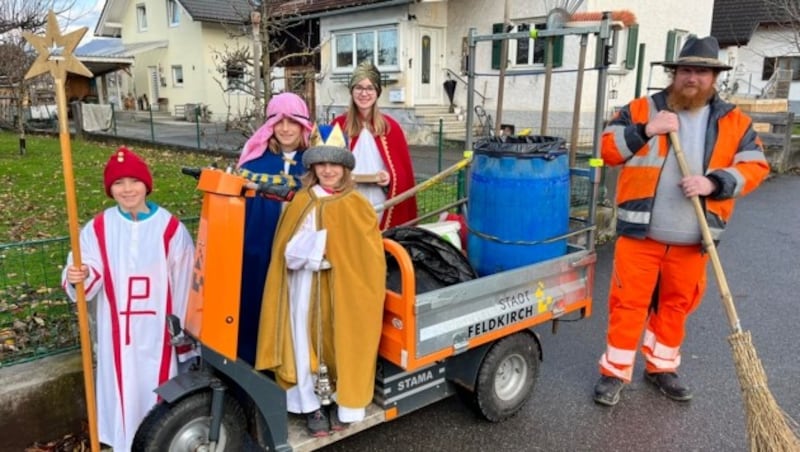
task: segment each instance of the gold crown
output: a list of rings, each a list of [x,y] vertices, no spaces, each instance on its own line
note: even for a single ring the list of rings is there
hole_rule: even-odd
[[[333,146],[347,149],[348,145],[347,141],[341,129],[338,124],[334,125],[318,125],[316,123],[310,135],[309,142],[310,147],[323,146]]]

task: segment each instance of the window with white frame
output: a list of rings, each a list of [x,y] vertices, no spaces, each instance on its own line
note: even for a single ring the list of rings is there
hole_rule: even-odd
[[[547,55],[547,39],[543,38],[533,39],[529,36],[508,40],[507,67],[513,68],[527,66],[542,66],[546,63]],[[516,24],[507,28],[501,23],[492,24],[493,34],[501,34],[505,28],[510,33],[524,32],[529,33],[531,29],[542,30],[546,29],[546,24],[542,22],[538,23],[533,19],[521,19]],[[553,43],[553,52],[552,63],[554,67],[561,67],[563,60],[563,36],[552,37]],[[492,69],[500,69],[502,39],[492,40],[492,56],[491,65]]]
[[[181,65],[173,65],[172,70],[173,86],[179,87],[184,85],[184,81],[183,70]]]
[[[167,0],[167,15],[170,26],[176,26],[180,24],[180,7],[177,2],[177,0]]]
[[[398,70],[398,32],[396,24],[368,30],[337,31],[333,35],[334,49],[334,69],[343,72],[352,70],[356,65],[365,60],[370,61],[381,70]]]
[[[509,41],[508,56],[512,66],[544,65],[545,61],[545,53],[546,41],[543,39],[532,39],[527,37]],[[546,24],[542,23],[534,24],[525,23],[516,25],[509,32],[529,32],[532,27],[537,30],[542,30],[546,29]]]
[[[677,60],[681,50],[687,39],[691,36],[688,31],[684,30],[674,29],[668,31],[667,38],[667,43],[664,61],[671,62]]]
[[[627,29],[619,28],[614,27],[612,30],[610,42],[612,49],[609,56],[608,64],[613,67],[618,67],[625,58],[623,51],[623,46],[625,45],[627,36]]]
[[[242,62],[229,61],[226,65],[227,90],[244,90],[246,81],[246,71],[245,64]]]
[[[622,70],[625,69],[629,70],[635,68],[638,48],[638,23],[631,26],[622,28],[616,27],[612,28],[612,35],[610,40],[611,48],[608,63],[612,69]]]
[[[139,4],[136,6],[138,31],[146,31],[148,27],[147,21],[146,6],[143,4]]]

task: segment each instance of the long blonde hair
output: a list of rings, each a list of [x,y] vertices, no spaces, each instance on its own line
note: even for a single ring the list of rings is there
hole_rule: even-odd
[[[369,118],[365,121],[360,116],[359,110],[351,93],[351,98],[350,105],[345,118],[345,132],[350,140],[358,136],[365,126],[373,135],[378,136],[386,135],[390,131],[390,127],[377,105],[377,98],[371,108]]]

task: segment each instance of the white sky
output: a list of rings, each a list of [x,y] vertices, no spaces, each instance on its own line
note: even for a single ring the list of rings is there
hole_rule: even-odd
[[[75,7],[66,13],[69,15],[69,25],[65,28],[69,31],[82,27],[86,27],[87,31],[81,43],[84,44],[94,38],[93,34],[100,14],[105,3],[105,0],[76,0]],[[67,21],[67,17],[59,19],[59,23],[63,26]]]

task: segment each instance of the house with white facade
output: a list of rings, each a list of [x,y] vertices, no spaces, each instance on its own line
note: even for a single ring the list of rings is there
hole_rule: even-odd
[[[379,106],[402,122],[411,143],[435,143],[439,118],[447,119],[446,137],[463,140],[466,128],[467,82],[467,35],[489,35],[504,31],[504,2],[477,0],[291,0],[283,3],[280,10],[317,31],[309,36],[309,45],[320,49],[311,63],[315,77],[305,79],[313,86],[305,92],[320,121],[346,110],[349,100],[347,83],[354,67],[363,59],[371,59],[383,74],[384,87]],[[133,56],[131,88],[139,98],[145,93],[150,104],[172,112],[175,105],[198,103],[209,105],[213,120],[224,120],[227,111],[241,108],[253,100],[251,95],[235,89],[236,78],[253,76],[234,71],[219,71],[212,55],[227,46],[250,45],[244,32],[238,41],[230,39],[230,29],[249,30],[249,3],[245,0],[108,0],[97,26],[96,35],[119,37],[124,44],[142,49]],[[652,63],[673,59],[689,34],[709,35],[714,4],[713,0],[644,2],[632,0],[588,0],[579,3],[578,12],[630,11],[637,19],[632,27],[615,27],[603,116],[648,89],[665,86],[669,79],[662,67]],[[487,112],[518,130],[529,128],[536,134],[541,130],[545,85],[546,38],[508,40],[501,106],[499,91],[501,70],[500,40],[480,42],[476,45],[474,102]],[[568,35],[553,44],[553,67],[547,111],[548,134],[568,135],[574,114],[579,115],[579,129],[590,130],[594,122],[597,94],[596,39],[588,38],[579,111],[575,109],[581,37]],[[543,30],[557,17],[566,22],[558,2],[509,1],[507,31]],[[454,112],[449,112],[450,100],[442,84],[448,80],[455,81]],[[294,89],[285,83],[272,86],[275,91]]]
[[[781,8],[781,1],[763,0],[755,1],[733,0],[716,0],[712,24],[712,34],[718,38],[722,51],[721,59],[727,59],[734,68],[724,80],[727,94],[743,97],[760,98],[787,98],[790,110],[800,114],[800,43],[797,38],[796,24],[800,18],[800,11],[796,11],[793,18],[787,9]],[[785,89],[776,90],[779,84],[778,75],[786,75]]]
[[[466,79],[466,41],[471,28],[480,36],[503,31],[504,3],[480,0],[410,1],[371,12],[332,15],[320,20],[321,39],[330,39],[331,44],[321,56],[322,77],[318,87],[318,99],[330,99],[325,108],[338,112],[345,108],[348,96],[346,81],[359,54],[370,55],[385,77],[387,85],[379,104],[402,121],[415,141],[429,141],[437,127],[424,112],[432,106],[439,106],[436,115],[444,117],[449,100],[441,84],[449,78],[457,81],[454,103],[461,108],[467,104]],[[661,66],[652,66],[651,62],[669,60],[675,57],[688,34],[707,35],[710,31],[713,2],[706,0],[691,2],[678,1],[644,2],[629,0],[588,0],[580,5],[579,12],[594,12],[628,10],[636,16],[636,26],[614,29],[615,50],[609,73],[604,115],[639,94],[646,94],[646,87],[666,86],[666,74]],[[503,123],[514,125],[515,129],[530,128],[535,132],[539,131],[545,87],[545,39],[519,39],[509,43],[501,112]],[[580,36],[567,36],[555,51],[547,123],[554,132],[567,133],[573,117],[580,43]],[[497,115],[500,72],[499,41],[479,43],[476,47],[475,72],[475,103],[491,114]],[[510,32],[546,28],[554,3],[510,0]],[[597,95],[595,62],[596,40],[589,39],[580,108],[580,128],[592,128]]]
[[[228,48],[252,45],[245,37],[244,27],[250,16],[250,8],[246,2],[207,2],[180,0],[107,0],[95,30],[95,36],[117,38],[134,61],[123,95],[136,97],[138,107],[164,111],[175,111],[174,107],[189,104],[207,104],[215,119],[224,119],[223,113],[230,107],[239,109],[251,101],[238,90],[226,90],[228,84],[235,84],[237,80],[219,72],[214,54]],[[242,38],[230,38],[234,34],[240,34]]]

